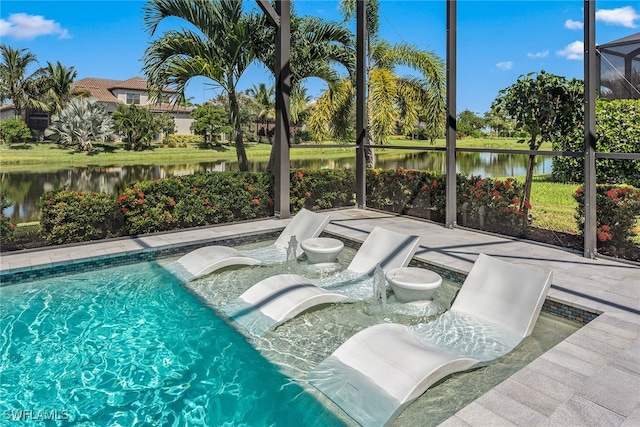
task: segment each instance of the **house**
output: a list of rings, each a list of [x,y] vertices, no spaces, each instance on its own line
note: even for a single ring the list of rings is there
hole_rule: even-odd
[[[86,93],[90,96],[96,99],[106,107],[107,112],[111,113],[117,110],[119,105],[126,104],[126,105],[133,104],[143,106],[149,106],[150,110],[155,113],[169,113],[173,115],[175,119],[177,134],[192,134],[190,127],[194,120],[190,116],[192,108],[175,105],[168,103],[150,104],[146,80],[141,77],[134,77],[124,81],[96,78],[87,78],[81,79],[73,83],[72,90],[75,93]]]
[[[141,77],[134,77],[125,81],[96,78],[84,78],[73,83],[72,93],[87,95],[96,99],[105,106],[108,113],[112,113],[116,111],[119,105],[128,104],[134,104],[142,106],[148,106],[153,113],[170,113],[175,117],[176,134],[192,134],[190,127],[194,120],[190,117],[190,113],[194,108],[180,106],[167,103],[150,104],[146,80]],[[41,138],[44,130],[50,123],[49,113],[27,110],[24,118],[28,126]],[[9,119],[15,117],[15,109],[13,104],[0,106],[0,120]]]

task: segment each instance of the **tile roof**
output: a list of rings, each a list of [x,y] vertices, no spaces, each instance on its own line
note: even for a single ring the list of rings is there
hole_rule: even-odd
[[[95,98],[104,103],[125,104],[115,96],[112,91],[118,89],[141,91],[147,92],[147,81],[141,77],[137,76],[123,81],[119,80],[96,78],[87,78],[81,79],[73,83],[72,92],[80,92],[84,91],[89,92],[90,96]],[[193,109],[167,103],[160,103],[148,106],[154,111],[188,112]],[[175,92],[167,88],[166,92]]]

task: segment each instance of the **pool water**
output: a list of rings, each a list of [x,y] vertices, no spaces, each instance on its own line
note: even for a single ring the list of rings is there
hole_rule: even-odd
[[[256,338],[241,328],[237,329],[263,356],[280,367],[282,372],[303,386],[330,410],[346,423],[354,426],[358,425],[330,400],[307,383],[306,376],[316,365],[327,357],[352,335],[366,327],[381,323],[402,323],[408,325],[416,325],[430,322],[451,306],[460,285],[444,279],[443,284],[434,296],[434,303],[426,308],[414,307],[397,303],[389,290],[387,306],[381,310],[372,298],[353,303],[331,304],[312,309],[282,324],[274,330]],[[541,312],[533,332],[514,351],[487,366],[466,372],[456,373],[433,386],[424,394],[405,409],[391,424],[395,427],[436,426],[479,397],[579,329],[580,324]],[[185,285],[193,293],[214,309],[218,309],[234,299],[256,282],[282,272],[301,274],[319,282],[325,282],[333,270],[325,270],[299,263],[282,266],[264,266],[257,268],[224,271],[191,282]],[[354,249],[345,247],[339,258],[340,268],[346,268],[355,253]]]
[[[330,426],[343,424],[310,393],[283,373],[277,365],[271,363],[225,321],[204,304],[163,268],[154,263],[139,264],[0,288],[0,411],[5,421],[9,416],[32,425],[64,425],[129,426],[138,425],[241,426]]]
[[[129,266],[27,284],[0,288],[1,335],[0,340],[0,410],[67,411],[70,419],[83,425],[92,425],[321,426],[358,425],[337,406],[309,384],[305,375],[355,333],[374,324],[393,322],[415,325],[428,322],[449,308],[460,286],[445,280],[429,307],[412,307],[395,302],[390,290],[385,309],[368,299],[350,303],[325,305],[305,312],[260,337],[254,337],[222,315],[220,309],[258,281],[279,273],[295,273],[323,282],[348,265],[356,250],[346,247],[338,258],[340,266],[318,267],[301,262],[226,270],[183,284],[166,270],[172,260]],[[515,351],[490,366],[450,376],[408,406],[391,425],[396,426],[436,426],[578,329],[580,325],[542,313],[533,332]],[[269,243],[239,247],[247,250]]]

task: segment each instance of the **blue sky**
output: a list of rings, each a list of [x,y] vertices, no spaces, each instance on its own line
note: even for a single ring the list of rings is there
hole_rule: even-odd
[[[467,109],[480,114],[487,111],[500,90],[514,83],[520,75],[541,70],[571,78],[583,78],[582,43],[583,1],[498,1],[458,0],[458,61],[457,102],[458,112]],[[47,61],[75,67],[79,78],[94,77],[124,80],[141,74],[142,54],[152,39],[144,32],[142,18],[142,1],[120,0],[101,1],[3,0],[0,6],[0,41],[13,47],[29,49],[44,67]],[[381,36],[391,42],[408,42],[421,49],[431,50],[444,59],[446,52],[446,4],[444,0],[381,0]],[[605,43],[640,31],[640,1],[616,1],[598,0],[597,5],[596,43]],[[312,15],[331,20],[339,20],[338,1],[292,0],[299,15]],[[195,79],[189,86],[187,95],[200,104],[220,91],[203,79]],[[240,90],[262,82],[272,83],[273,79],[262,67],[256,66],[247,71],[240,82]],[[319,97],[325,87],[320,81],[307,81],[308,94]],[[178,28],[183,25],[174,21],[165,23],[160,29]],[[248,7],[254,4],[253,0],[244,0]]]

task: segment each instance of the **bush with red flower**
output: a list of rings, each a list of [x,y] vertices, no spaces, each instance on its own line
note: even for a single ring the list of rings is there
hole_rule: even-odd
[[[623,185],[596,185],[596,235],[598,249],[614,256],[626,256],[629,250],[639,252],[640,248],[633,243],[633,239],[637,234],[636,223],[640,215],[640,189]],[[581,185],[573,195],[578,204],[576,211],[576,219],[578,223],[579,234],[584,234],[585,216],[585,204],[584,189]]]
[[[121,235],[122,229],[122,221],[117,209],[113,196],[103,192],[82,192],[62,190],[48,192],[42,195],[39,203],[40,213],[40,232],[43,238],[50,244],[62,244],[102,239]]]

